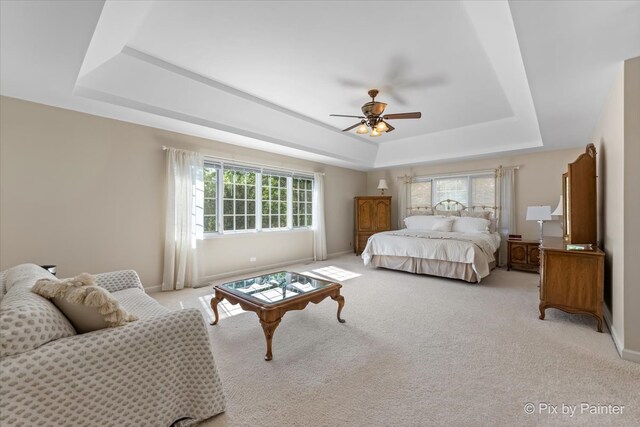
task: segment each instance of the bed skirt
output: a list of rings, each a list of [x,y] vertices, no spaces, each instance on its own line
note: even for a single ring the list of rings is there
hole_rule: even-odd
[[[424,274],[463,280],[467,282],[474,283],[478,282],[476,273],[470,263],[465,263],[428,259],[398,256],[374,255],[371,260],[371,266],[378,268],[378,267],[409,272],[419,274]],[[495,262],[490,264],[490,269],[495,268]]]

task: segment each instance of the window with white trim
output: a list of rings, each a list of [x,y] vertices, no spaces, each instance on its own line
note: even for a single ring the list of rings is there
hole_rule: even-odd
[[[410,207],[421,207],[434,206],[440,202],[449,199],[457,201],[468,207],[477,206],[494,206],[496,202],[495,199],[495,192],[496,178],[494,173],[481,173],[476,174],[448,176],[428,177],[416,177],[410,185]]]
[[[259,167],[255,167],[207,161],[204,167],[204,233],[249,232],[268,230],[287,230],[311,227],[313,220],[312,216],[313,206],[312,202],[314,181],[312,175],[301,175],[292,171],[263,169]]]
[[[217,221],[218,221],[217,214],[217,201],[218,187],[217,183],[220,167],[212,164],[204,168],[204,233],[217,232],[218,228]]]
[[[243,231],[252,230],[256,230],[256,191],[257,171],[246,168],[230,167],[231,168],[223,167],[223,226],[222,230]]]
[[[276,173],[262,172],[262,229],[286,229],[288,226],[288,177]]]
[[[312,216],[313,178],[294,176],[292,185],[293,213],[293,228],[312,227]]]

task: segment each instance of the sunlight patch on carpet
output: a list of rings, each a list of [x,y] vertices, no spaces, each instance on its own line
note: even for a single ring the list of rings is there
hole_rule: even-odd
[[[328,278],[332,280],[339,281],[344,281],[355,278],[361,276],[361,274],[356,273],[343,269],[333,266],[329,266],[317,269],[316,269],[311,272],[305,272],[300,274],[311,276],[322,279]]]
[[[246,312],[238,305],[233,305],[226,300],[224,300],[218,304],[218,311],[220,319],[231,317]],[[214,295],[215,294],[210,294],[203,296],[199,297],[199,302],[202,307],[205,314],[209,322],[213,322],[214,318],[213,310],[211,308],[210,302]]]

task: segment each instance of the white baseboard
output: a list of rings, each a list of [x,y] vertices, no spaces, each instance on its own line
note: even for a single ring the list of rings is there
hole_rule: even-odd
[[[354,250],[345,250],[347,251],[342,251],[331,253],[330,253],[326,256],[329,258],[334,258],[343,255],[353,253],[354,255],[356,254],[352,251]]]
[[[623,349],[621,353],[623,353],[621,355],[622,359],[640,364],[640,351],[631,350],[627,349]]]
[[[162,286],[160,285],[156,286],[144,287],[145,293],[149,294],[150,293],[160,292],[162,290]]]
[[[209,286],[210,282],[228,277],[245,274],[246,273],[272,269],[281,267],[293,264],[297,264],[302,263],[313,261],[312,257],[294,260],[290,260],[283,262],[265,265],[259,265],[259,266],[241,269],[203,277],[200,284],[195,287]]]
[[[635,350],[625,349],[623,343],[620,339],[617,331],[613,325],[612,316],[611,312],[608,306],[605,303],[603,313],[605,321],[611,333],[612,339],[614,343],[616,349],[620,357],[625,360],[631,361],[636,363],[640,363],[640,352]]]
[[[606,304],[602,304],[604,305],[603,316],[606,324],[609,330],[616,349],[621,358],[622,356],[623,345],[620,340],[616,329],[614,328],[613,323],[612,316],[611,312],[609,308]]]
[[[213,281],[224,278],[243,274],[263,270],[267,270],[293,264],[307,263],[313,261],[312,257],[286,261],[267,265],[263,265],[221,273],[204,277],[196,287],[201,287],[209,285]],[[346,250],[328,254],[326,258],[333,258],[347,254],[352,253],[352,250]],[[162,288],[161,286],[144,287],[146,293],[160,292]]]

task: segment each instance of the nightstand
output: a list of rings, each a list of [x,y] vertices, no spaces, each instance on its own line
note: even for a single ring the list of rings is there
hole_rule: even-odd
[[[539,258],[540,254],[539,245],[539,241],[535,240],[518,240],[511,239],[507,240],[508,250],[508,257],[507,268],[508,272],[510,269],[528,271],[539,273]]]

